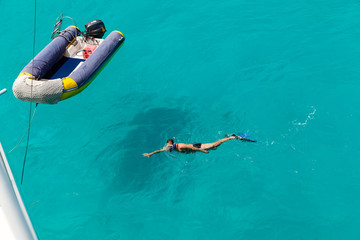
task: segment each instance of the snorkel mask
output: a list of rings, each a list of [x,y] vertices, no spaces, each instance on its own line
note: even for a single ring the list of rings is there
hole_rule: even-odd
[[[174,144],[167,144],[166,147],[169,152],[171,152]]]
[[[174,141],[174,143],[172,144],[167,144],[166,147],[167,147],[169,152],[171,152],[175,149],[176,145],[176,141],[177,142],[175,137],[173,137]]]

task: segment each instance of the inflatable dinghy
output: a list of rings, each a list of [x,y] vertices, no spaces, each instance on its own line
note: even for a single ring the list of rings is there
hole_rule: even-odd
[[[15,97],[23,101],[47,104],[54,104],[71,97],[79,93],[86,88],[105,66],[125,41],[124,34],[118,31],[112,31],[104,40],[102,37],[106,31],[102,20],[94,20],[85,25],[86,30],[84,34],[75,26],[69,26],[64,30],[59,32],[55,38],[23,69],[13,84],[13,90]]]

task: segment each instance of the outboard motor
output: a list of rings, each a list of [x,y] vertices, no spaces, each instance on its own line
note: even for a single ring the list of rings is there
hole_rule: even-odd
[[[106,31],[104,23],[100,20],[95,20],[88,22],[85,26],[85,33],[86,37],[102,38],[104,35]]]

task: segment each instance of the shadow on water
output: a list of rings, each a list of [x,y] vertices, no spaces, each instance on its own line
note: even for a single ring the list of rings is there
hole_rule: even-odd
[[[128,122],[128,128],[132,129],[121,139],[115,142],[101,153],[99,157],[105,161],[110,161],[109,165],[113,166],[113,170],[114,175],[110,187],[126,192],[137,192],[151,187],[153,181],[156,182],[153,175],[165,174],[157,172],[163,170],[166,166],[166,161],[169,156],[165,154],[159,154],[150,158],[144,157],[141,153],[148,153],[161,148],[166,144],[166,140],[179,133],[184,128],[188,121],[189,117],[189,113],[177,108],[154,108],[146,111],[138,113],[133,119]]]

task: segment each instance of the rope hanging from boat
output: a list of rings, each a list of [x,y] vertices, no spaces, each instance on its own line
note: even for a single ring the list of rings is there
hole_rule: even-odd
[[[24,158],[22,172],[21,181],[21,185],[23,182],[23,178],[24,174],[25,166],[27,155],[29,143],[30,135],[30,131],[31,125],[34,115],[35,115],[38,104],[37,102],[34,110],[33,116],[31,118],[32,103],[30,103],[29,120],[29,125],[27,131],[27,141],[25,153]]]
[[[29,124],[27,132],[28,132],[27,139],[26,148],[23,163],[22,173],[21,180],[21,184],[22,186],[24,174],[26,161],[29,143],[30,137],[30,132],[32,120],[33,120],[31,116],[32,108],[32,102],[30,102],[29,117]],[[33,67],[34,69],[35,56],[35,52],[36,34],[36,11],[36,0],[34,0],[34,25],[33,44],[33,53],[32,51],[33,57]],[[31,96],[32,98],[33,82],[35,79],[31,81]],[[38,105],[38,103],[36,103],[33,116],[34,116]]]

